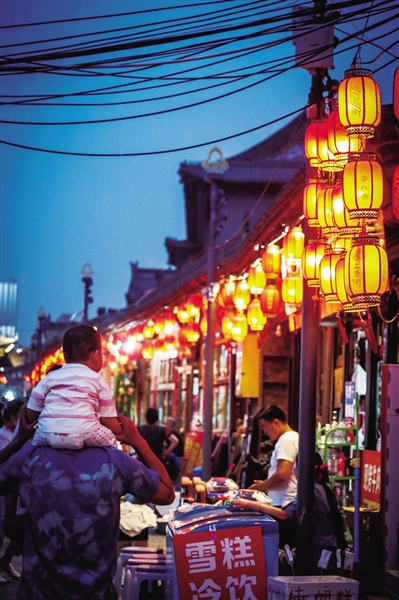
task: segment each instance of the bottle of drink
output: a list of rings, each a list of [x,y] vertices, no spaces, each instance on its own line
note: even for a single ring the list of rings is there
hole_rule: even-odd
[[[341,477],[345,476],[345,464],[346,466],[345,456],[343,451],[338,452],[337,465],[337,475]]]
[[[335,429],[336,428],[338,424],[337,419],[337,412],[335,411],[333,411],[331,427],[331,429]],[[334,431],[330,434],[329,438],[330,442],[335,443],[338,441],[337,437],[338,432]]]

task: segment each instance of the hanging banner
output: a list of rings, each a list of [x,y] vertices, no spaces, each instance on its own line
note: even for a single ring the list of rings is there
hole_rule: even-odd
[[[203,431],[199,431],[192,433],[187,433],[185,436],[185,444],[184,455],[189,458],[185,467],[183,475],[191,475],[191,474],[193,468],[201,466],[203,462],[202,454],[203,444]]]
[[[368,506],[380,509],[381,475],[381,453],[378,451],[364,450],[362,453],[362,475],[361,479],[362,483],[361,488],[361,505],[367,504]]]
[[[186,600],[198,600],[202,598],[209,598],[220,600],[240,600],[244,598],[255,600],[263,600],[265,596],[267,577],[261,526],[207,531],[174,536],[173,540],[180,598]]]

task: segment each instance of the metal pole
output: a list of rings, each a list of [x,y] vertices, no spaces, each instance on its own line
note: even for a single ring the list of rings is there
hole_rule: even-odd
[[[354,469],[354,565],[353,570],[355,579],[359,580],[360,554],[360,496],[361,480],[360,482],[361,474],[361,458],[356,458],[351,461],[351,463]]]
[[[210,220],[208,254],[208,272],[207,276],[208,294],[207,323],[207,332],[205,348],[205,368],[204,421],[203,426],[204,432],[203,455],[203,479],[206,481],[210,479],[212,475],[211,457],[212,447],[212,427],[213,405],[213,374],[214,352],[215,323],[216,309],[213,287],[215,282],[216,274],[216,248],[215,244],[216,230],[216,212],[217,186],[211,181],[210,208]]]
[[[317,370],[318,336],[319,327],[318,320],[318,305],[312,298],[313,292],[304,279],[303,288],[301,342],[300,375],[299,424],[298,480],[297,505],[296,552],[295,572],[302,575],[310,574],[313,552],[313,535],[312,520],[314,497],[314,466],[315,444],[316,414],[316,392]],[[309,239],[309,227],[305,224],[305,245]]]

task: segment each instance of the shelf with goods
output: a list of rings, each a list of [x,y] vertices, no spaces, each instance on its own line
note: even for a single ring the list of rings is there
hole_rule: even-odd
[[[358,445],[358,429],[354,426],[344,426],[339,425],[330,427],[323,427],[318,430],[316,436],[316,446],[328,468],[329,474],[330,485],[340,506],[346,506],[352,503],[354,477],[353,470],[350,464],[351,459],[357,455]]]

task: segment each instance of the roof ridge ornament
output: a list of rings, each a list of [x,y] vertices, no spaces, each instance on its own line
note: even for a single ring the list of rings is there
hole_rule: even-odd
[[[223,158],[222,151],[215,145],[210,151],[206,160],[202,164],[205,170],[209,173],[222,173],[228,169],[228,165],[227,161]],[[217,154],[218,158],[212,160],[212,155],[214,155]]]

